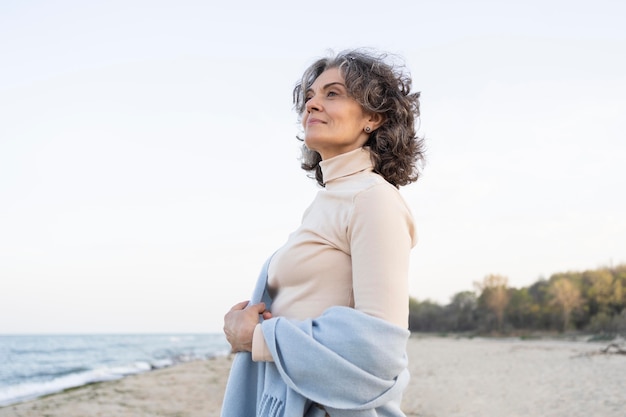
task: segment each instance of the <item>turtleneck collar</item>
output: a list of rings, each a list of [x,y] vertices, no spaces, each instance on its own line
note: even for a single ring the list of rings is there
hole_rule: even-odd
[[[365,170],[373,171],[373,164],[371,160],[371,153],[369,149],[365,147],[362,147],[320,162],[320,166],[322,171],[324,183],[327,184],[339,178],[345,177]]]

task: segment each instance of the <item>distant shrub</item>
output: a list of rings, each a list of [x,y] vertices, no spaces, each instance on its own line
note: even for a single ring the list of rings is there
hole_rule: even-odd
[[[600,312],[595,315],[591,319],[588,329],[590,332],[598,334],[617,335],[626,335],[626,308],[620,314],[612,316],[604,312]]]

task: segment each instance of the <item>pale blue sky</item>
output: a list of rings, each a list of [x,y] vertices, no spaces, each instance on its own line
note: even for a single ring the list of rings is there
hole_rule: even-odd
[[[421,132],[427,139],[428,161],[422,181],[402,189],[417,219],[420,240],[412,255],[411,295],[443,302],[491,272],[506,275],[513,286],[527,285],[552,273],[626,262],[626,125],[626,28],[626,7],[622,1],[480,1],[348,2],[326,1],[314,3],[236,1],[221,5],[198,1],[129,1],[103,2],[4,1],[0,9],[0,333],[220,331],[224,312],[233,304],[248,297],[262,261],[288,237],[318,189],[298,166],[298,128],[291,104],[291,89],[304,68],[327,51],[368,45],[403,56],[414,78],[414,88],[422,92]]]

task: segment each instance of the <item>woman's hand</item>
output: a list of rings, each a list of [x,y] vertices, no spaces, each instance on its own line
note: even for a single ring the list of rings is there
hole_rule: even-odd
[[[261,303],[248,305],[249,301],[243,301],[233,306],[230,310],[224,317],[224,332],[233,352],[237,352],[246,351],[251,352],[252,348],[252,341],[254,329],[259,322],[259,314],[266,320],[272,317],[271,313],[265,310],[265,303]]]

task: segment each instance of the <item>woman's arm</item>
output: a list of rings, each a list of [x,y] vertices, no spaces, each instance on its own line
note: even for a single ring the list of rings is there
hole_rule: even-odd
[[[397,189],[386,183],[380,183],[358,194],[355,198],[353,211],[348,232],[350,243],[352,262],[355,308],[367,314],[380,318],[404,328],[408,328],[408,277],[410,252],[416,241],[413,218],[409,209]]]

